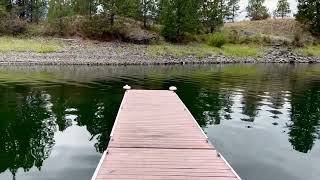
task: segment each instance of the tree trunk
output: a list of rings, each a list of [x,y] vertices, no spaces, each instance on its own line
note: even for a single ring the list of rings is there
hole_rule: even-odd
[[[319,33],[320,35],[320,2],[317,2],[316,5],[316,23],[317,33]]]
[[[235,6],[233,4],[232,13],[232,21],[234,24],[235,14]]]
[[[30,22],[33,22],[33,8],[34,4],[33,0],[31,0],[30,7]]]
[[[143,21],[144,27],[146,30],[147,26],[147,7],[146,0],[143,0]]]
[[[25,18],[26,12],[25,8],[26,10],[25,5],[25,0],[18,0],[17,3],[18,5],[21,9],[21,11],[19,15],[19,18]],[[11,0],[10,3],[12,3]]]
[[[39,19],[39,13],[38,0],[35,0],[35,7],[36,5],[35,14],[35,21],[38,25]]]
[[[213,26],[210,26],[210,33],[213,33],[214,31],[214,30]]]
[[[92,0],[90,0],[89,3],[89,16],[91,19],[92,15]]]
[[[223,20],[223,0],[220,0],[220,19]]]
[[[143,22],[144,23],[144,27],[146,30],[147,26],[147,19],[145,14]]]
[[[113,11],[110,16],[110,23],[112,27],[114,24],[115,13],[114,15]]]
[[[62,0],[60,0],[59,3],[59,27],[60,33],[59,31],[61,37],[63,34],[63,27],[62,12]]]

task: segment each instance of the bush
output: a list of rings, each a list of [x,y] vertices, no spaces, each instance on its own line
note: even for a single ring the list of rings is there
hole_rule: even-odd
[[[293,45],[297,47],[304,47],[303,36],[301,32],[296,32],[294,36]]]
[[[68,36],[73,35],[71,30],[73,29],[73,25],[74,19],[71,17],[64,17],[62,18],[58,18],[51,20],[46,24],[44,29],[45,29],[44,35],[51,36]]]
[[[13,36],[24,33],[26,30],[26,23],[27,25],[26,21],[22,20],[18,18],[9,18],[7,21],[6,29],[8,34],[15,35]]]
[[[26,30],[26,21],[22,20],[18,17],[14,15],[14,12],[8,13],[4,8],[0,7],[0,34],[9,35],[17,35],[25,32]]]
[[[228,40],[229,38],[229,43],[238,44],[240,41],[240,36],[239,32],[235,30],[231,30],[229,33],[229,37]]]
[[[7,11],[6,13],[5,8],[0,5],[0,35],[4,33],[5,29],[5,25],[6,25],[5,21],[7,17]]]
[[[92,39],[103,40],[107,40],[112,39],[118,36],[118,31],[117,29],[118,27],[115,23],[112,27],[111,25],[108,18],[106,16],[100,15],[95,16],[90,18],[89,17],[84,19],[81,23],[80,26],[80,32],[82,36]]]
[[[220,32],[221,33],[215,33],[210,36],[208,42],[209,45],[212,46],[220,48],[225,44],[227,43],[227,39],[225,35],[224,34]]]

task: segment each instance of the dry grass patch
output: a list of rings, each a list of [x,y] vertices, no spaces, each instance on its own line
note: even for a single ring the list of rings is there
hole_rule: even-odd
[[[169,55],[178,58],[189,56],[191,55],[199,58],[203,58],[207,56],[221,54],[232,57],[252,57],[256,56],[262,51],[262,47],[253,45],[226,44],[221,47],[222,48],[212,47],[211,46],[204,44],[189,44],[185,45],[169,44],[162,44],[158,45],[153,45],[147,46],[147,51],[149,55],[156,56],[162,56]]]
[[[0,52],[28,52],[47,53],[56,52],[62,49],[62,48],[57,42],[53,40],[33,39],[18,38],[8,37],[0,37]]]
[[[244,21],[232,23],[227,23],[225,24],[223,29],[231,31],[236,31],[242,35],[253,36],[257,35],[261,36],[268,37],[273,40],[277,41],[278,40],[282,41],[293,42],[298,35],[302,40],[307,42],[311,42],[315,41],[314,37],[311,34],[311,33],[306,30],[305,29],[302,24],[293,19],[266,19],[268,20],[254,21]]]
[[[312,45],[308,46],[304,46],[306,47],[296,49],[296,52],[299,54],[306,56],[316,56],[320,57],[320,45]]]

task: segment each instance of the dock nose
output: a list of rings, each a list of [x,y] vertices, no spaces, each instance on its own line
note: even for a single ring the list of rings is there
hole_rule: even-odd
[[[177,91],[177,87],[174,86],[170,86],[169,89],[171,91]]]
[[[132,89],[131,88],[131,86],[127,85],[123,86],[123,89],[128,90]]]

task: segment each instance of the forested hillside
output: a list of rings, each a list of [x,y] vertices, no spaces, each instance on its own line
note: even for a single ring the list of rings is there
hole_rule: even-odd
[[[233,23],[236,19],[239,12],[239,0],[13,0],[0,0],[0,35],[16,35],[20,34],[54,36],[79,36],[92,39],[106,40],[119,39],[141,43],[147,43],[161,39],[160,36],[164,37],[167,41],[178,42],[193,41],[206,34],[211,34],[221,30],[220,28],[226,23]],[[287,0],[279,0],[277,8],[272,14],[264,5],[264,0],[250,0],[246,9],[248,19],[252,21],[263,20],[269,18],[285,19],[291,12],[289,4]],[[309,0],[299,0],[298,7],[297,20],[303,24],[303,28],[309,29],[313,35],[318,36],[320,32],[320,2]],[[291,36],[296,36],[292,32]]]

